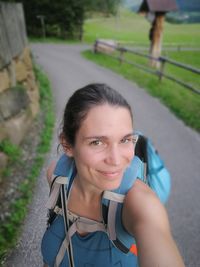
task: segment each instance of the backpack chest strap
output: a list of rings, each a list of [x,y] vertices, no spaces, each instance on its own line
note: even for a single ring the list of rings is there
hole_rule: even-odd
[[[106,225],[105,227],[104,223],[91,220],[87,218],[82,217],[78,217],[77,220],[74,221],[70,227],[68,231],[68,235],[70,239],[74,234],[76,232],[85,232],[90,233],[98,231],[101,231],[106,232]]]
[[[107,199],[111,201],[119,203],[123,203],[124,201],[125,196],[122,194],[110,191],[104,191],[103,196],[104,199]]]
[[[77,232],[85,232],[90,233],[94,232],[99,231],[107,232],[106,227],[104,224],[105,223],[95,221],[84,217],[75,216],[68,212],[68,216],[70,221],[72,221],[72,223],[67,232],[60,248],[56,258],[55,265],[54,267],[58,267],[61,263],[67,250],[69,249],[69,245],[71,241],[72,236]]]

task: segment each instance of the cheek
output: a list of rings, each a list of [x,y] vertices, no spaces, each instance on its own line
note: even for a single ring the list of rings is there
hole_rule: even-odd
[[[95,153],[94,151],[90,151],[86,149],[87,150],[81,149],[83,150],[79,150],[74,156],[76,163],[80,166],[89,168],[93,168],[97,166],[102,160],[102,155],[99,153]]]
[[[132,151],[127,157],[128,161],[128,165],[130,165],[134,157],[134,152]]]
[[[132,144],[130,147],[124,149],[123,154],[125,158],[129,161],[133,161],[132,160],[135,154],[134,146],[133,148]]]

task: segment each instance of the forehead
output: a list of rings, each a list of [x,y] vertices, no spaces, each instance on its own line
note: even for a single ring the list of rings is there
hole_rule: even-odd
[[[125,107],[117,106],[113,106],[108,104],[105,104],[97,106],[91,108],[87,114],[86,118],[82,121],[81,128],[80,126],[79,132],[86,132],[89,134],[110,134],[108,133],[113,134],[113,132],[124,132],[129,131],[133,128],[132,122],[132,118],[129,110]]]

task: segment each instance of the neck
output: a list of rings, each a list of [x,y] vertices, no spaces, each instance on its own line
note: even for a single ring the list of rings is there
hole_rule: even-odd
[[[77,175],[74,180],[72,188],[70,194],[68,204],[68,209],[72,212],[80,216],[84,217],[98,221],[102,221],[101,206],[101,201],[102,191],[96,189],[89,184],[81,182],[81,180]]]
[[[103,191],[98,189],[89,183],[85,182],[85,181],[83,182],[81,178],[77,175],[74,180],[74,189],[76,190],[80,197],[80,200],[84,201],[84,203],[94,203],[94,201],[100,202],[101,198]]]

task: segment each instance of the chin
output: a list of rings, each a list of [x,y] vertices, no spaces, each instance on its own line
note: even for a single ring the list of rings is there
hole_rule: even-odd
[[[119,181],[114,183],[110,183],[110,184],[105,186],[104,189],[104,191],[108,191],[117,190],[115,189],[119,188],[120,184],[121,184],[121,180]]]

